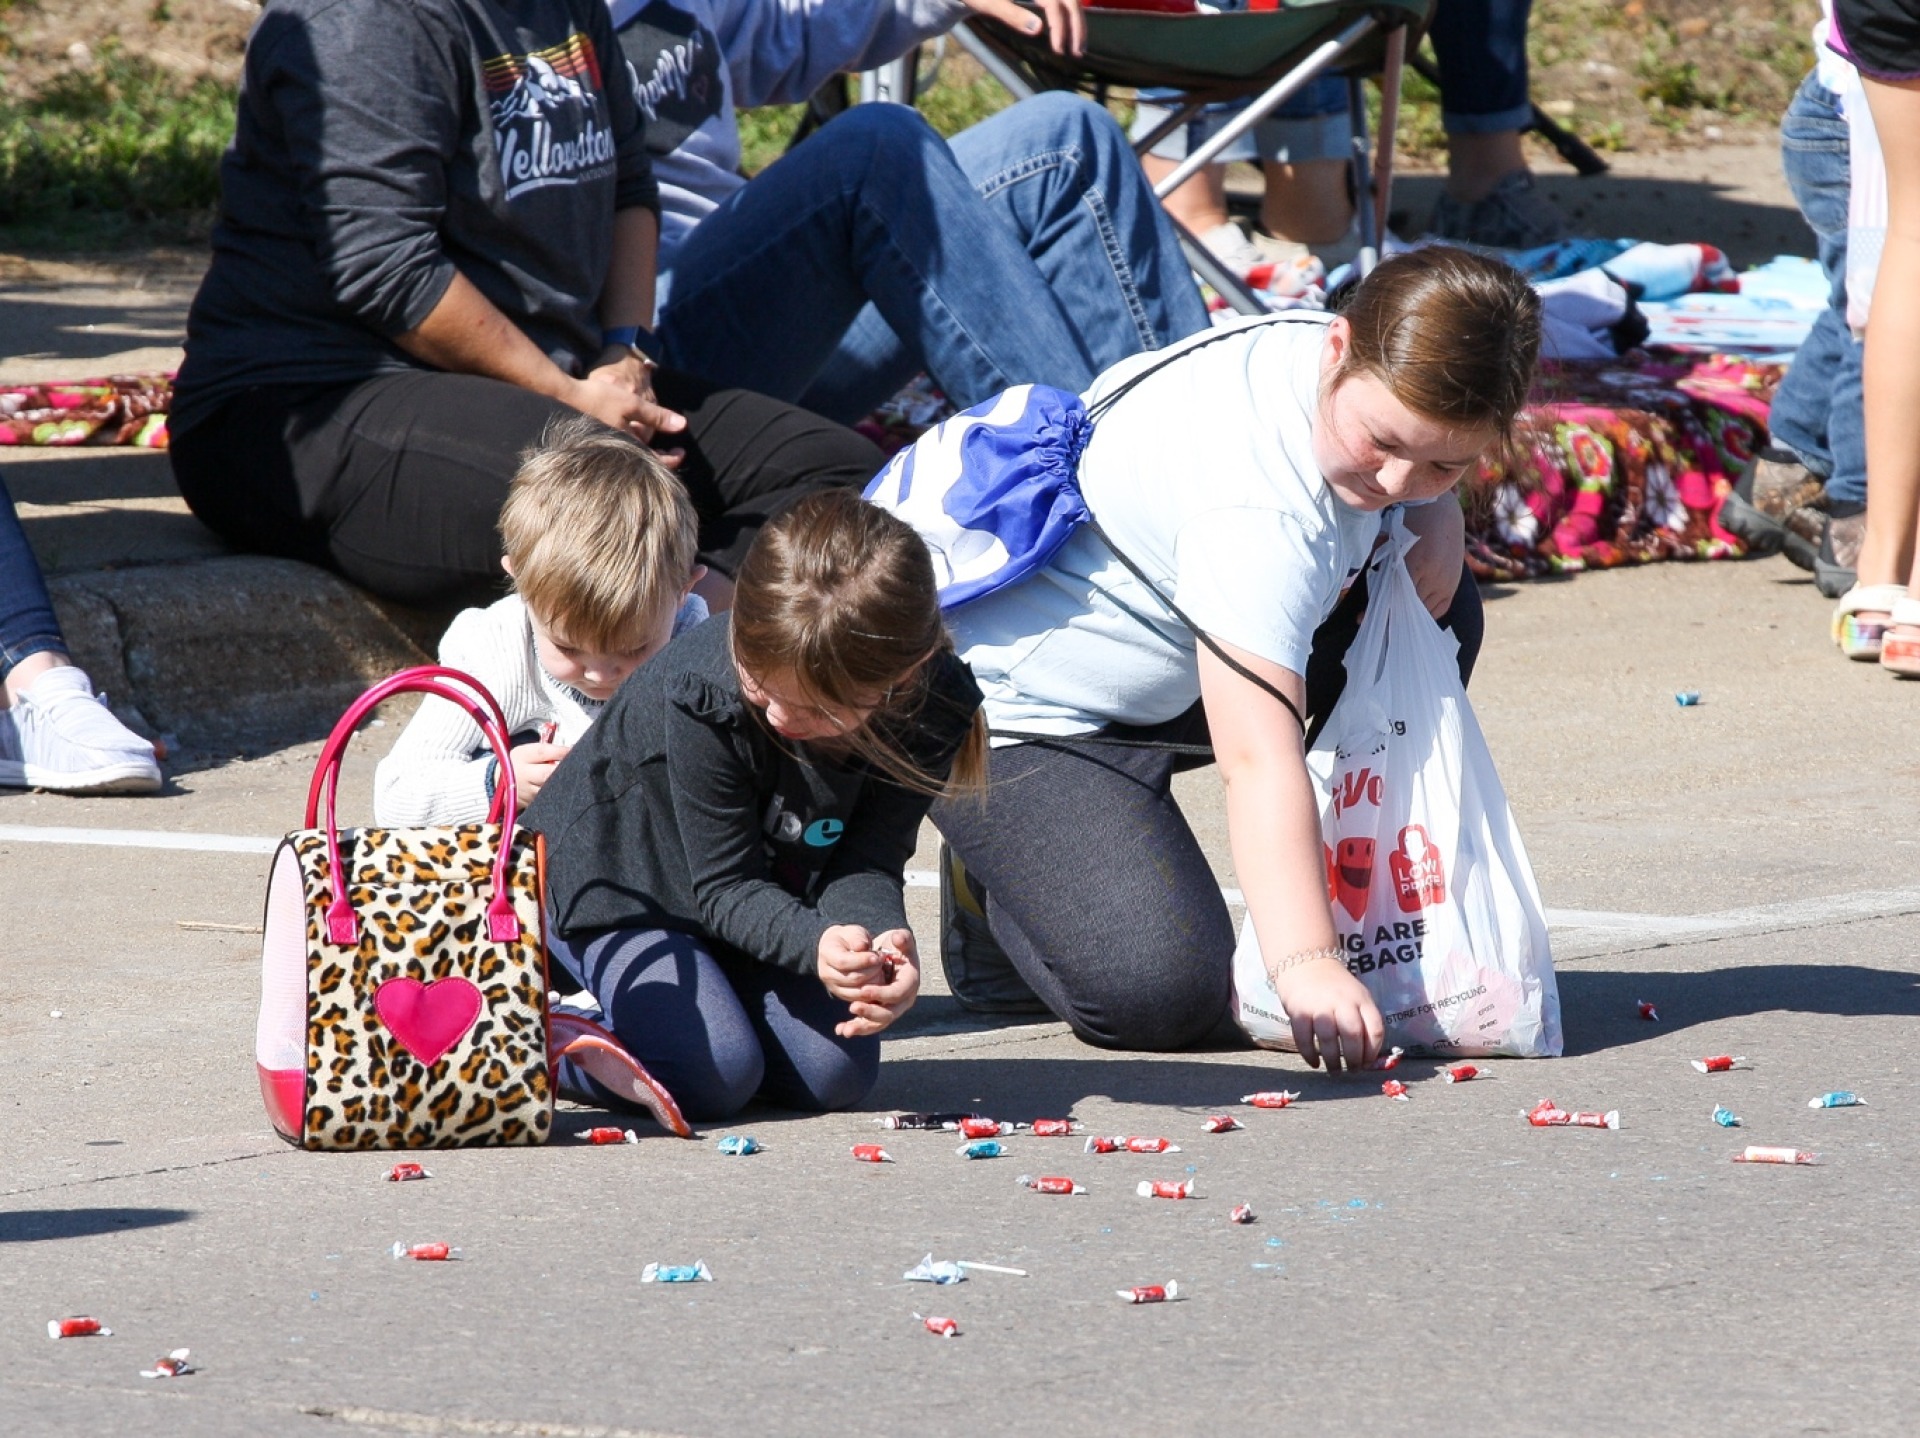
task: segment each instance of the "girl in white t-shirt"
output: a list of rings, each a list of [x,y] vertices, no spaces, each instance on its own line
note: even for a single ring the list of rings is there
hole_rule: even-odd
[[[1455,248],[1432,247],[1384,261],[1336,316],[1282,316],[1129,360],[1104,374],[1087,397],[1097,419],[1078,466],[1082,491],[1103,536],[1084,526],[1035,575],[950,612],[958,651],[974,670],[999,747],[985,802],[940,802],[932,815],[965,871],[942,865],[949,888],[942,956],[957,997],[982,1009],[1044,1004],[1096,1045],[1167,1050],[1197,1043],[1227,1020],[1234,933],[1214,872],[1168,790],[1171,773],[1212,756],[1226,779],[1228,832],[1236,873],[1304,1057],[1335,1069],[1369,1063],[1382,1043],[1382,1017],[1335,944],[1315,798],[1305,765],[1305,724],[1331,710],[1365,594],[1356,581],[1391,504],[1423,539],[1407,560],[1423,599],[1460,640],[1463,675],[1478,649],[1479,593],[1464,577],[1463,516],[1451,492],[1479,455],[1508,436],[1531,385],[1539,338],[1539,301],[1511,267]],[[1099,399],[1152,370],[1103,414]]]

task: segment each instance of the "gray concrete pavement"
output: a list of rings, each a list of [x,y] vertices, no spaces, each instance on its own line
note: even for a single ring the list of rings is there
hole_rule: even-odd
[[[257,940],[215,927],[256,922],[265,856],[23,842],[14,826],[271,836],[295,822],[313,746],[186,770],[151,801],[0,794],[0,876],[11,920],[0,975],[0,1404],[11,1433],[451,1434],[1272,1431],[1277,1425],[1502,1433],[1900,1432],[1917,1284],[1906,1258],[1920,1185],[1913,1033],[1920,1006],[1912,687],[1839,659],[1822,638],[1825,608],[1781,561],[1590,575],[1496,596],[1475,697],[1555,913],[1570,1056],[1495,1065],[1491,1081],[1448,1087],[1411,1062],[1409,1104],[1256,1051],[1125,1057],[1085,1049],[1052,1023],[994,1030],[931,993],[891,1043],[868,1111],[808,1119],[760,1109],[689,1144],[650,1134],[636,1147],[434,1154],[427,1184],[381,1184],[389,1157],[300,1155],[268,1135],[249,1068]],[[846,1156],[886,1109],[959,1106],[1022,1118],[1070,1111],[1097,1130],[1168,1134],[1181,1155],[1087,1157],[1076,1142],[1018,1139],[1009,1159],[965,1164],[946,1135],[888,1134],[897,1164],[873,1169]],[[926,1251],[1028,1268],[938,1291],[898,1277]],[[1533,1131],[1517,1114],[1540,1097],[1624,1113],[1621,1132]],[[1247,1132],[1207,1137],[1198,1120],[1258,1086],[1304,1090],[1293,1110],[1245,1114]],[[1182,793],[1228,884],[1216,780],[1200,773]],[[1818,1169],[1745,1169],[1726,1160],[1747,1141],[1819,1149]],[[718,1281],[689,1288],[638,1285],[641,1264],[701,1258]],[[467,1256],[444,1267],[393,1262],[393,1240],[449,1240]],[[134,1376],[159,1353],[186,1345],[205,1371],[168,1385]],[[1159,1309],[1121,1306],[1113,1289],[1174,1278],[1189,1296]],[[95,1312],[114,1338],[48,1343],[46,1318]],[[1184,1205],[1135,1197],[1138,1179],[1189,1175],[1203,1196]],[[1014,1186],[1024,1171],[1072,1174],[1092,1192],[1043,1199]],[[367,733],[347,793],[359,805],[391,725]],[[1752,1070],[1704,1079],[1686,1062],[1711,1051],[1747,1054]],[[1870,1108],[1813,1113],[1808,1096],[1857,1088]],[[951,1314],[964,1336],[947,1342],[919,1331],[913,1312]],[[713,1138],[751,1131],[768,1152],[723,1160]],[[931,891],[912,890],[915,924],[930,932]],[[1730,1133],[1708,1121],[1719,1101],[1746,1121]],[[1250,1228],[1225,1221],[1241,1200],[1260,1213]],[[1681,686],[1703,691],[1699,709],[1673,707]]]

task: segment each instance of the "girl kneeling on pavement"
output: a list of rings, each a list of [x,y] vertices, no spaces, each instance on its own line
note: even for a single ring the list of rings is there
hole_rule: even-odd
[[[983,785],[987,741],[978,691],[944,631],[929,554],[910,527],[847,490],[805,498],[761,531],[740,567],[733,610],[679,636],[624,684],[539,794],[525,821],[546,836],[552,956],[596,996],[608,1024],[695,1119],[722,1119],[758,1096],[785,1107],[830,1111],[860,1102],[877,1078],[879,1033],[915,1002],[919,981],[917,950],[903,913],[903,873],[934,795],[964,806]],[[613,1097],[563,1065],[562,1088],[609,1103]]]
[[[1540,335],[1538,298],[1508,265],[1438,246],[1387,259],[1359,284],[1339,315],[1293,313],[1198,337],[1110,368],[1091,389],[1076,476],[1090,516],[1037,572],[950,610],[956,647],[979,681],[996,744],[993,787],[983,804],[936,803],[932,814],[959,865],[946,861],[942,957],[955,995],[974,1008],[1049,1008],[1091,1044],[1158,1051],[1194,1045],[1228,1023],[1235,933],[1216,873],[1169,790],[1172,773],[1213,757],[1225,779],[1227,831],[1236,874],[1303,1056],[1336,1069],[1370,1063],[1382,1043],[1382,1016],[1336,946],[1315,792],[1305,764],[1308,723],[1325,718],[1345,683],[1342,661],[1365,601],[1362,571],[1392,505],[1421,538],[1407,559],[1420,595],[1459,642],[1463,677],[1478,653],[1482,616],[1477,588],[1464,571],[1463,517],[1452,492],[1480,454],[1508,436],[1530,389]],[[896,471],[940,463],[937,430]],[[1038,450],[1000,456],[996,464],[1040,468]]]

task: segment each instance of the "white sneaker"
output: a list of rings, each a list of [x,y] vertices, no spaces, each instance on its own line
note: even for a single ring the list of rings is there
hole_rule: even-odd
[[[0,785],[76,793],[152,793],[161,788],[162,776],[151,744],[125,727],[93,692],[88,676],[77,667],[63,666],[46,671],[6,710],[0,712]]]
[[[1243,277],[1255,266],[1264,262],[1265,257],[1243,230],[1231,220],[1197,237],[1200,243],[1234,274]]]

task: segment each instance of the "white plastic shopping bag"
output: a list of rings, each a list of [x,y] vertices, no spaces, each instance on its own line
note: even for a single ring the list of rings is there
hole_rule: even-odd
[[[1368,609],[1346,658],[1347,685],[1307,760],[1319,794],[1329,893],[1348,968],[1367,985],[1385,1017],[1388,1044],[1437,1055],[1557,1056],[1563,1051],[1559,1004],[1544,914],[1532,872],[1485,741],[1458,678],[1455,641],[1438,627],[1419,599],[1403,558],[1416,539],[1394,521],[1370,568]],[[1238,1020],[1257,1044],[1292,1049],[1292,1031],[1267,973],[1249,915],[1234,960]]]

